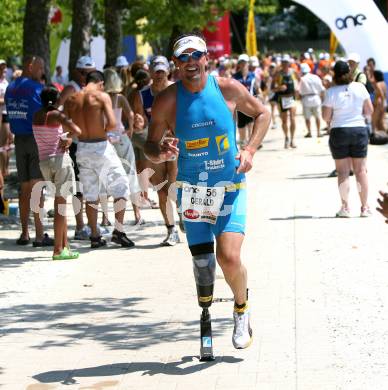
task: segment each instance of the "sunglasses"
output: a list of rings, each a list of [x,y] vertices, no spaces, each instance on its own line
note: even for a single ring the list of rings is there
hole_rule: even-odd
[[[190,58],[190,57],[194,60],[200,60],[206,53],[207,52],[197,51],[199,50],[189,53],[183,53],[177,57],[179,61],[184,62],[188,62]]]

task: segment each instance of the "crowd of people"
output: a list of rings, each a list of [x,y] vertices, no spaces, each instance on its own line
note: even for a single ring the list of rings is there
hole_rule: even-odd
[[[51,83],[47,84],[43,69],[43,60],[37,57],[27,57],[21,70],[15,69],[11,72],[4,60],[0,60],[0,102],[2,113],[0,136],[0,195],[4,186],[4,179],[7,175],[10,155],[15,144],[20,188],[20,212],[22,232],[17,244],[24,245],[30,242],[28,227],[29,201],[32,186],[48,175],[42,175],[43,168],[39,168],[39,159],[70,154],[74,169],[76,189],[73,200],[76,223],[74,238],[78,240],[92,240],[92,248],[105,244],[101,235],[111,223],[107,214],[109,196],[113,196],[113,204],[131,199],[135,226],[146,223],[141,215],[141,207],[159,208],[167,230],[163,245],[174,245],[180,241],[174,215],[174,205],[168,192],[177,175],[177,161],[168,161],[162,164],[154,164],[144,155],[144,150],[154,97],[179,79],[179,71],[173,62],[162,56],[155,56],[149,62],[138,60],[130,65],[125,56],[119,56],[114,66],[105,66],[104,72],[97,77],[95,64],[92,58],[85,56],[79,59],[69,81],[63,74],[62,66],[57,66]],[[237,57],[226,56],[209,60],[207,68],[209,75],[234,79],[243,85],[249,93],[271,108],[272,127],[277,128],[277,109],[281,121],[285,148],[296,148],[295,137],[295,127],[296,100],[301,99],[306,127],[306,138],[312,137],[312,118],[318,138],[328,133],[328,124],[322,125],[321,108],[328,90],[332,87],[338,58],[331,58],[325,51],[317,55],[311,48],[298,57],[287,54],[269,54],[260,58],[243,54]],[[377,70],[374,58],[369,58],[363,72],[359,69],[360,59],[358,53],[351,53],[345,61],[349,67],[350,80],[364,85],[374,107],[365,116],[368,132],[379,130],[387,131],[385,118],[387,97],[386,85],[381,71]],[[102,186],[100,177],[92,178],[91,172],[101,171],[102,166],[85,166],[82,156],[88,153],[82,149],[97,148],[99,142],[105,139],[105,133],[111,147],[111,153],[119,158],[120,162],[114,173],[107,173],[109,180]],[[41,108],[54,119],[59,112],[77,125],[78,129],[71,131],[61,122],[55,121],[53,127],[58,126],[57,137],[38,138],[42,131],[33,130],[34,118],[33,113]],[[98,95],[104,96],[105,102],[99,109],[99,120],[93,110],[89,112],[82,101],[71,110],[71,103],[81,92],[87,96],[90,89],[95,89],[94,85],[98,86]],[[252,134],[253,118],[242,112],[237,112],[238,139],[241,149],[245,148]],[[53,240],[44,233],[38,213],[34,213],[36,238],[33,244],[37,246],[53,244]],[[112,239],[123,245],[135,245],[118,226],[124,222],[120,210]],[[117,177],[124,177],[127,183],[119,194],[109,189],[111,181],[115,181]],[[147,196],[150,185],[156,189],[159,202],[155,202]],[[103,217],[99,225],[96,220],[98,208],[96,203],[101,203]],[[44,99],[41,94],[52,93],[50,103],[43,104]],[[93,129],[85,143],[83,138],[89,127]],[[344,217],[347,213],[346,202],[339,214]],[[184,224],[179,213],[179,227],[184,233]],[[72,141],[62,141],[66,130]],[[41,148],[47,148],[48,141],[52,150],[41,152]],[[84,204],[89,222],[84,222]],[[11,114],[12,128],[9,124],[7,109]],[[101,132],[98,136],[94,133],[100,126]],[[30,93],[24,97],[26,85]],[[166,132],[165,137],[172,137],[171,133]],[[83,133],[77,138],[77,130]],[[60,246],[54,251],[57,256]],[[363,210],[368,207],[364,201]],[[38,119],[37,126],[43,125]],[[88,79],[89,73],[95,76]],[[58,95],[54,97],[54,89]]]
[[[104,232],[112,224],[111,242],[129,249],[136,245],[125,231],[127,201],[131,202],[134,215],[133,224],[139,227],[145,223],[142,213],[144,207],[159,208],[167,236],[160,245],[173,246],[180,242],[180,235],[185,233],[193,261],[199,305],[207,309],[212,303],[215,261],[219,264],[235,298],[233,343],[236,348],[246,348],[252,341],[247,292],[247,272],[241,261],[240,254],[245,232],[246,204],[245,175],[252,167],[254,154],[260,147],[270,124],[276,129],[278,112],[284,137],[284,149],[296,149],[295,130],[296,101],[300,98],[306,127],[306,138],[312,138],[313,117],[317,138],[330,133],[329,145],[336,167],[341,204],[337,217],[349,217],[349,174],[353,171],[358,184],[362,217],[370,216],[366,160],[370,132],[384,131],[387,95],[385,83],[372,58],[361,72],[359,54],[353,53],[346,58],[332,58],[326,53],[315,54],[311,48],[300,56],[269,54],[260,58],[246,55],[209,59],[205,40],[201,35],[190,33],[177,38],[174,43],[172,62],[160,54],[147,61],[138,60],[130,65],[124,56],[119,56],[115,64],[98,71],[92,57],[81,56],[68,81],[59,66],[50,83],[44,75],[44,60],[36,55],[24,58],[22,70],[10,78],[5,61],[0,60],[0,103],[2,114],[0,133],[0,195],[8,172],[10,154],[15,147],[17,173],[20,184],[19,207],[22,231],[16,245],[28,245],[31,241],[29,230],[30,211],[34,214],[35,234],[34,247],[54,247],[52,260],[76,259],[80,254],[70,248],[67,229],[67,201],[71,195],[76,224],[74,240],[89,240],[92,250],[105,246]],[[43,230],[42,215],[45,187],[51,187],[54,194],[54,240]],[[383,193],[379,211],[388,216],[388,196]],[[114,221],[110,221],[108,203],[113,201]],[[148,194],[151,187],[157,192],[157,204]],[[97,217],[102,210],[100,224]],[[235,134],[237,126],[238,144]]]

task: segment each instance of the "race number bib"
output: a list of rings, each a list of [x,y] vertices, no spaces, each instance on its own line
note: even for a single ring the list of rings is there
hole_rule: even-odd
[[[290,97],[281,97],[281,103],[282,109],[288,109],[294,106],[294,97],[292,96],[288,96]]]
[[[183,219],[190,222],[203,222],[215,224],[224,200],[225,187],[204,187],[192,185],[183,182],[182,189],[182,211]]]

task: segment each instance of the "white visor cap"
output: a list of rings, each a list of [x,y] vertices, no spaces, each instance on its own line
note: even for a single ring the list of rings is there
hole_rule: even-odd
[[[187,36],[178,40],[175,44],[173,48],[173,52],[175,57],[179,57],[185,50],[190,49],[194,49],[203,52],[207,53],[207,48],[206,43],[203,39],[197,36]]]

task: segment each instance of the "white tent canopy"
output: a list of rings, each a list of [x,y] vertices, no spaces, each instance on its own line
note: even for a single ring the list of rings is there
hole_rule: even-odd
[[[362,68],[365,65],[368,58],[372,57],[375,59],[377,68],[381,70],[388,75],[388,50],[385,49],[384,40],[388,35],[388,24],[376,5],[373,0],[293,0],[306,7],[329,26],[336,36],[348,55],[353,52],[359,53],[361,59],[360,64]]]

